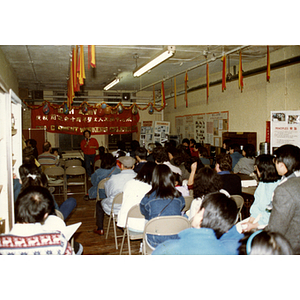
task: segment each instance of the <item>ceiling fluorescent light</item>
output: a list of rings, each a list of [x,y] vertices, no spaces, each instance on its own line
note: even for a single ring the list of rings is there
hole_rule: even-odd
[[[108,90],[109,89],[118,83],[120,80],[121,79],[117,78],[114,80],[106,86],[105,85],[104,90]]]
[[[136,71],[135,71],[133,75],[134,77],[138,77],[142,75],[143,74],[169,58],[174,55],[175,51],[175,46],[169,46],[167,51],[164,52],[154,59]]]

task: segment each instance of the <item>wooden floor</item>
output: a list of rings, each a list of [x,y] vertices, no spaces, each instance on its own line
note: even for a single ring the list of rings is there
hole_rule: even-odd
[[[65,221],[67,225],[70,225],[78,222],[82,222],[82,225],[79,227],[74,236],[76,241],[82,244],[83,248],[83,255],[119,255],[122,238],[118,238],[118,251],[115,246],[113,229],[112,222],[111,224],[108,237],[106,240],[105,236],[100,236],[92,231],[97,228],[96,224],[95,211],[96,200],[85,201],[82,194],[69,195],[73,197],[77,200],[77,206],[68,217]],[[131,255],[138,255],[142,254],[139,251],[141,240],[137,240],[135,241],[131,241]],[[126,238],[123,250],[121,255],[128,255],[127,239]],[[106,235],[106,233],[109,216],[105,215],[104,224],[104,231]],[[63,198],[59,196],[55,196],[56,201],[59,205],[63,202]],[[82,191],[80,187],[71,187],[72,192],[78,191]],[[118,227],[117,234],[119,235],[123,235],[123,230]],[[92,184],[88,181],[88,188]]]

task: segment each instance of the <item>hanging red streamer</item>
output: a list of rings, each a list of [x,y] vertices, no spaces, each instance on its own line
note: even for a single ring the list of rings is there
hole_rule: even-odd
[[[208,105],[209,91],[209,65],[207,62],[206,69],[206,79],[207,89],[206,87],[207,93],[207,103]]]
[[[240,50],[239,55],[239,89],[240,87],[242,93],[244,85],[243,82],[242,67],[242,54]]]
[[[185,78],[185,95],[186,107],[188,107],[187,91],[187,86],[188,78],[188,74],[186,71]]]
[[[266,79],[269,83],[270,81],[270,57],[269,50],[269,46],[267,46],[267,70]]]
[[[226,91],[226,56],[225,54],[222,58],[223,65],[222,76],[222,91],[223,93],[225,89]]]

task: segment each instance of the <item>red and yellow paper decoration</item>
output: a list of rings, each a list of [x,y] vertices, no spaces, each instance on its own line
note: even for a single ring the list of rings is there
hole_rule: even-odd
[[[207,62],[206,69],[206,90],[207,94],[206,92],[207,99],[207,103],[208,103],[209,93],[209,65]]]
[[[226,70],[227,66],[226,63],[227,65],[226,59],[226,55],[224,55],[221,60],[223,63],[222,78],[222,91],[223,93],[225,89],[226,91]]]
[[[177,106],[177,101],[176,86],[176,77],[174,77],[174,107],[176,110]]]
[[[80,45],[80,51],[78,64],[77,69],[77,74],[80,86],[84,84],[85,75],[84,60],[84,52],[83,45]]]
[[[188,107],[187,91],[187,86],[188,78],[188,74],[186,71],[185,78],[185,95],[186,107]]]
[[[90,69],[90,65],[93,69],[94,68],[96,67],[95,52],[95,45],[89,45],[88,48],[88,69]]]
[[[267,70],[266,79],[269,83],[270,81],[270,57],[269,50],[269,46],[267,46]]]
[[[243,86],[244,86],[243,82],[242,67],[242,55],[240,50],[239,55],[239,72],[238,76],[239,80],[239,88],[241,89],[241,93],[243,90]]]

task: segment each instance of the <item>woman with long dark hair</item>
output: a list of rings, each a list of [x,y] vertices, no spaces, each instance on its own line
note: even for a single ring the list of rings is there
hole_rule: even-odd
[[[141,201],[140,206],[141,213],[145,216],[145,219],[149,221],[153,218],[160,216],[181,215],[181,211],[185,206],[185,202],[184,198],[179,191],[175,188],[175,178],[171,169],[167,166],[163,164],[159,164],[153,169],[152,180],[152,187],[150,191],[145,195]],[[148,235],[147,239],[149,244],[154,248],[160,243],[167,239],[171,239],[178,238],[177,235],[169,236],[156,236]]]

